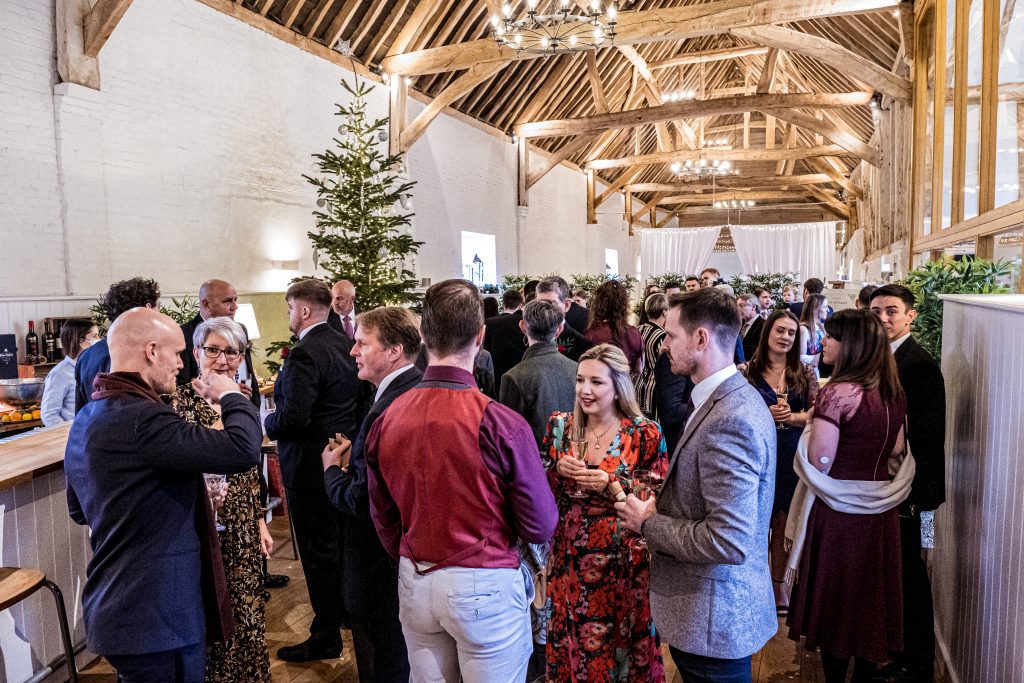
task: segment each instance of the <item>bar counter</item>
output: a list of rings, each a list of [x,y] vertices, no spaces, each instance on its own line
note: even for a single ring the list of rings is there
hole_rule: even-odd
[[[78,646],[85,638],[80,600],[90,554],[87,528],[76,524],[69,517],[66,499],[63,459],[70,422],[0,440],[0,564],[7,567],[38,568],[63,591],[74,643]],[[56,613],[51,596],[44,590],[0,613],[0,649],[3,661],[0,681],[26,681],[42,675],[62,653]],[[92,657],[86,653],[78,656],[79,666]]]

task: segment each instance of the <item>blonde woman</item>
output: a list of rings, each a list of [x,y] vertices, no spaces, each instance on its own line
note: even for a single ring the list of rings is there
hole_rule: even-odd
[[[547,593],[553,604],[547,637],[548,680],[629,681],[664,681],[659,639],[652,625],[649,597],[649,554],[642,537],[620,526],[608,487],[614,481],[631,491],[636,474],[642,470],[663,478],[669,464],[659,424],[643,417],[636,400],[625,354],[616,346],[601,343],[582,354],[576,378],[576,402],[573,414],[554,412],[548,422],[543,451],[549,467],[549,477],[559,508],[560,518],[552,542]]]

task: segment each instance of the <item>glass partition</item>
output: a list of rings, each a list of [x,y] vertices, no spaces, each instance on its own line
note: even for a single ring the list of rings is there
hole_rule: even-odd
[[[1024,3],[1011,0],[1001,0],[1000,5],[1000,48],[999,52],[996,141],[995,208],[1021,198],[1021,185],[1024,174],[1024,102]]]

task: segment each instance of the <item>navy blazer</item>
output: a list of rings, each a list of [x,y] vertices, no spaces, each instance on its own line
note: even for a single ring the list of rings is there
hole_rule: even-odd
[[[916,463],[916,472],[909,497],[900,508],[905,510],[912,506],[917,511],[933,511],[945,501],[945,397],[944,380],[938,362],[911,336],[899,346],[894,355],[899,379],[907,398],[907,438]]]
[[[330,439],[338,432],[353,440],[359,423],[362,389],[354,359],[349,355],[353,342],[324,323],[312,328],[290,351],[275,382],[274,395],[276,410],[265,418],[267,437],[277,440],[283,482],[287,488],[322,488],[324,481],[321,454]]]
[[[75,408],[76,414],[90,401],[93,390],[93,381],[98,374],[108,372],[110,368],[110,356],[106,338],[104,337],[83,351],[76,361],[75,372],[76,396],[76,404]]]
[[[99,655],[145,654],[201,643],[206,631],[202,585],[201,546],[197,529],[199,494],[204,490],[200,472],[239,473],[259,464],[262,437],[257,410],[240,394],[228,394],[222,402],[223,431],[185,422],[166,404],[137,395],[120,394],[88,403],[76,417],[70,429],[64,461],[69,513],[74,522],[89,525],[92,553],[82,597],[88,648]]]
[[[379,399],[375,401],[363,422],[351,449],[348,472],[344,472],[337,466],[330,467],[324,473],[324,483],[328,500],[338,509],[347,514],[371,521],[368,499],[368,481],[365,458],[363,451],[366,438],[374,422],[390,405],[399,396],[419,384],[422,378],[422,372],[415,365],[392,380]]]

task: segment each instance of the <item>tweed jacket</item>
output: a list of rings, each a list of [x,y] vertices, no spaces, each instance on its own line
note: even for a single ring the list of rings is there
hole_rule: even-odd
[[[700,407],[685,428],[671,460],[663,491],[657,502],[657,513],[645,522],[642,529],[652,555],[650,589],[653,620],[664,639],[681,651],[707,657],[733,659],[754,654],[776,633],[777,623],[768,560],[768,531],[773,498],[776,454],[776,429],[763,399],[739,372],[724,381]]]
[[[560,353],[554,342],[540,342],[531,346],[525,351],[522,361],[503,375],[500,388],[499,401],[524,417],[531,425],[539,450],[542,445],[549,419],[553,412],[571,412],[575,404],[575,388],[577,364]]]

